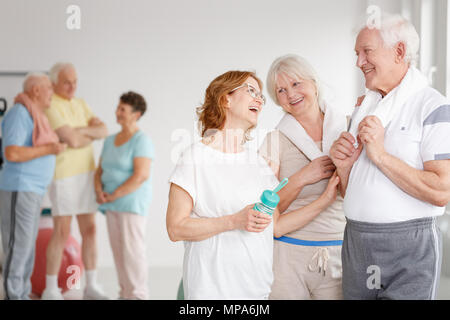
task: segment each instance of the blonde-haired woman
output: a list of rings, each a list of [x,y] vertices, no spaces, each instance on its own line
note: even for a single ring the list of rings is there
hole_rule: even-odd
[[[267,160],[279,179],[289,178],[289,184],[279,192],[280,202],[278,207],[282,217],[289,214],[297,219],[296,225],[292,224],[287,228],[278,232],[274,244],[274,259],[273,263],[274,279],[270,299],[342,299],[341,268],[341,248],[345,223],[342,205],[343,199],[339,195],[335,201],[327,203],[319,200],[327,193],[327,186],[334,177],[335,167],[328,155],[331,145],[341,132],[346,130],[346,116],[329,106],[323,99],[319,80],[315,71],[305,59],[296,55],[286,55],[275,60],[270,68],[267,79],[269,94],[276,104],[280,105],[286,113],[275,130],[268,134],[260,149],[259,153]]]

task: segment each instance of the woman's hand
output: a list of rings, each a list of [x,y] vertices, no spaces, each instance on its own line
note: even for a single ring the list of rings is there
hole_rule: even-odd
[[[333,203],[336,199],[337,195],[339,181],[339,177],[336,172],[332,175],[332,176],[329,181],[326,189],[322,195],[319,198],[324,204],[327,207]]]
[[[105,195],[107,194],[100,189],[98,190],[96,190],[96,201],[98,204],[102,204],[106,202],[107,202],[106,199]]]
[[[68,145],[65,143],[55,142],[57,143],[53,143],[49,144],[51,150],[51,154],[58,155],[62,152],[66,150]]]
[[[336,168],[333,163],[331,159],[327,156],[323,156],[318,158],[317,158],[312,161],[307,165],[300,170],[301,178],[299,179],[303,185],[307,185],[316,183],[323,179],[330,178],[333,174]]]
[[[252,204],[247,206],[243,209],[237,213],[233,215],[233,223],[234,229],[238,229],[243,230],[250,232],[260,232],[264,231],[266,227],[270,225],[272,218],[270,215],[253,210],[254,204]]]
[[[103,192],[103,195],[105,199],[105,202],[111,202],[115,201],[115,200],[120,197],[118,197],[114,191],[112,194],[109,194],[105,192]]]

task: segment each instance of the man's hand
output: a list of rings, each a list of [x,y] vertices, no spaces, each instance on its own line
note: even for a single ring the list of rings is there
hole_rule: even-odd
[[[66,150],[68,145],[65,143],[55,142],[57,143],[53,143],[49,144],[51,149],[51,154],[57,155]]]
[[[339,138],[335,141],[330,149],[330,157],[338,170],[341,169],[349,172],[354,163],[358,158],[362,150],[362,145],[360,142],[357,149],[354,146],[355,142],[355,138],[348,132],[342,132]]]
[[[107,127],[106,126],[99,118],[95,117],[94,117],[89,120],[88,125],[83,127],[79,127],[75,129],[79,134],[84,135],[88,137],[93,140],[102,139],[106,137],[108,133]]]
[[[353,165],[359,157],[363,148],[363,144],[359,141],[359,137],[357,137],[359,144],[356,149],[354,145],[356,141],[352,134],[348,132],[342,132],[338,140],[334,142],[330,150],[330,157],[335,165],[337,174],[340,178],[339,187],[340,192],[342,197],[345,197],[349,176]]]
[[[95,117],[93,117],[93,119],[92,117],[88,123],[88,126],[96,126],[104,124],[99,118]]]
[[[384,137],[385,131],[383,126],[379,118],[375,116],[366,116],[360,123],[358,127],[358,136],[360,139],[366,150],[366,153],[369,159],[377,165],[379,164],[382,157],[385,153],[384,144]]]
[[[51,143],[39,146],[26,146],[10,145],[5,147],[5,159],[10,162],[26,162],[43,156],[52,155],[56,155],[64,151],[67,147],[67,143],[61,143],[57,142],[55,143]]]

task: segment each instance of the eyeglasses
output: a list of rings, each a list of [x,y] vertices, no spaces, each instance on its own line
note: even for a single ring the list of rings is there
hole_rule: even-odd
[[[252,97],[256,99],[260,99],[262,101],[262,105],[264,105],[266,103],[266,99],[264,95],[253,86],[252,85],[248,83],[245,83],[231,90],[230,93],[231,93],[241,88],[246,87],[247,87],[247,91],[250,95]]]

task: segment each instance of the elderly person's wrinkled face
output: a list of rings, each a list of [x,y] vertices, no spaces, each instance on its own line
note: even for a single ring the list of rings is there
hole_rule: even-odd
[[[248,77],[242,86],[240,86],[227,95],[227,98],[229,102],[227,118],[235,122],[242,122],[244,127],[252,127],[257,125],[258,116],[262,109],[264,102],[258,82],[252,77]]]
[[[48,77],[45,76],[38,79],[36,79],[34,85],[33,84],[28,93],[30,96],[36,103],[39,108],[44,109],[48,108],[50,106],[51,100],[53,93],[53,87]]]
[[[127,126],[128,125],[132,125],[137,122],[140,116],[140,112],[134,111],[132,106],[128,104],[121,101],[119,101],[119,105],[117,106],[116,113],[116,119],[118,124]]]
[[[54,85],[54,89],[55,93],[64,98],[69,100],[73,98],[75,94],[77,87],[77,75],[75,69],[71,67],[66,67],[68,68],[63,69],[59,72],[58,79],[57,83]]]
[[[294,116],[307,112],[318,105],[317,96],[317,89],[314,81],[300,78],[293,78],[283,73],[282,73],[277,76],[276,85],[276,93],[278,102],[283,109]]]
[[[49,78],[48,77],[44,77],[41,84],[41,92],[42,106],[44,106],[46,108],[50,107],[52,95],[53,95],[53,87]]]
[[[355,50],[357,57],[357,61],[356,65],[360,68],[364,75],[366,88],[373,90],[380,91],[383,95],[389,90],[393,72],[395,72],[396,61],[397,57],[394,48],[390,48],[384,45],[384,43],[379,31],[375,29],[364,28],[358,35],[355,46]]]

